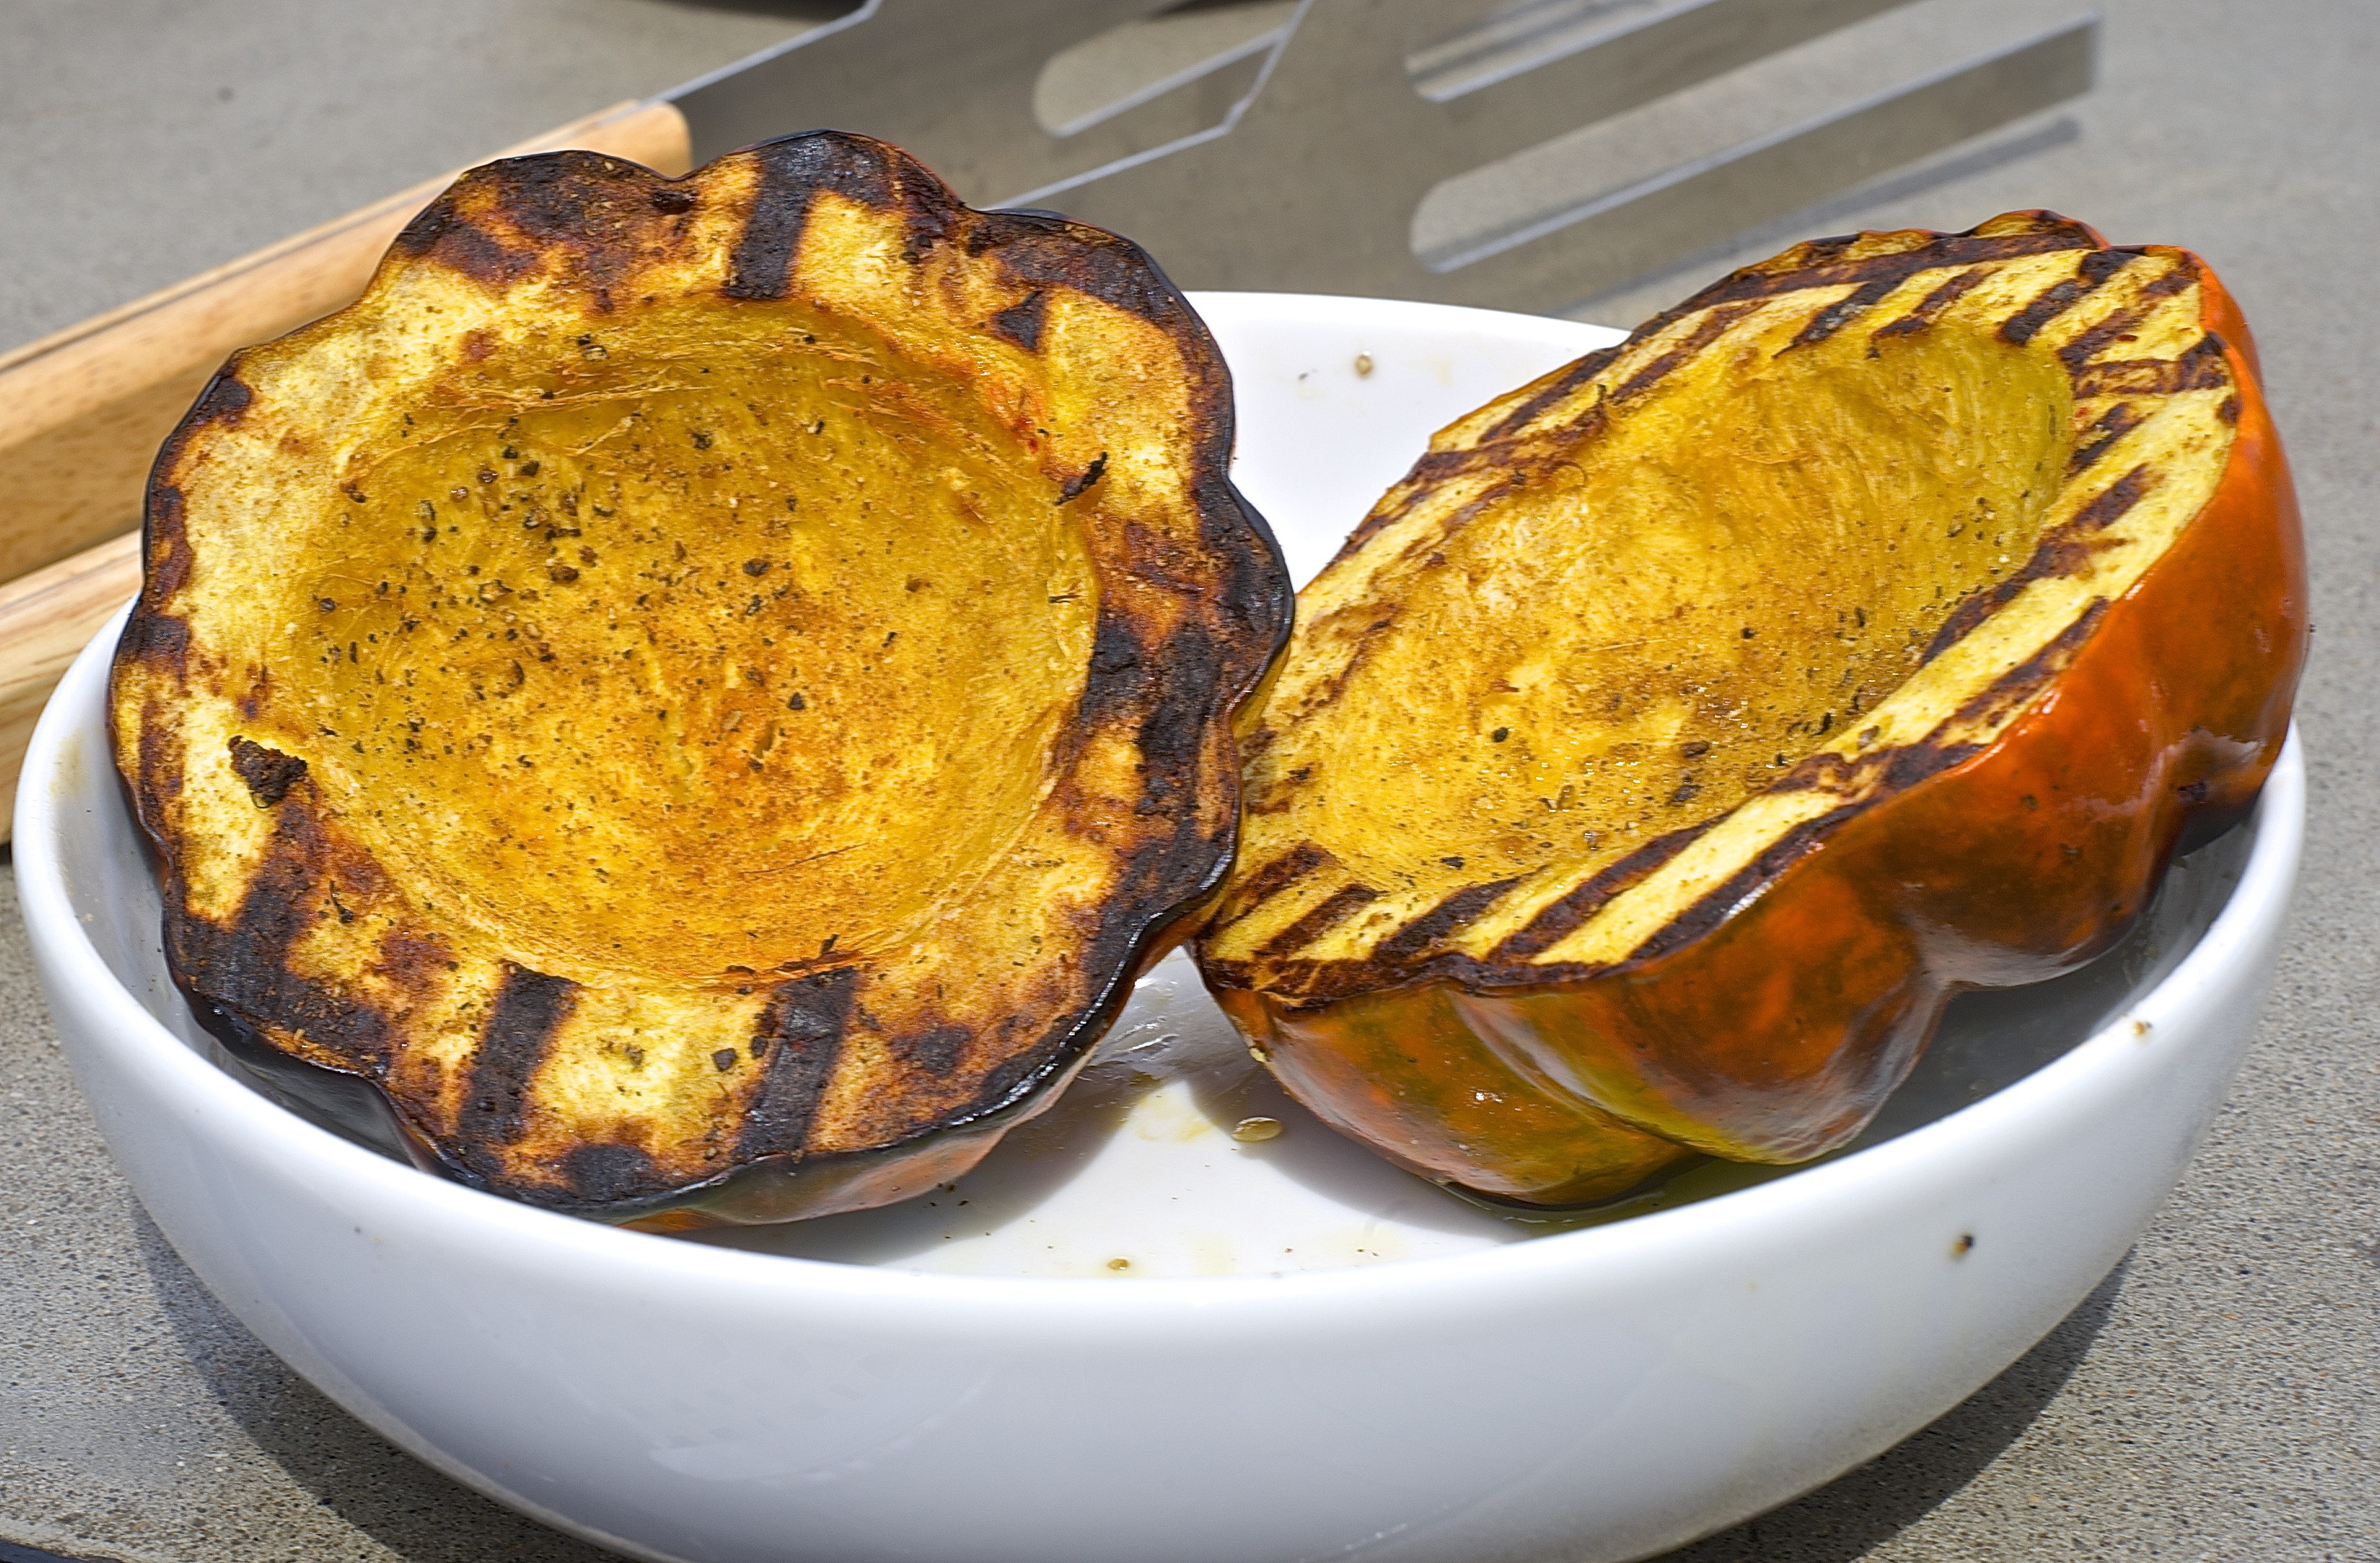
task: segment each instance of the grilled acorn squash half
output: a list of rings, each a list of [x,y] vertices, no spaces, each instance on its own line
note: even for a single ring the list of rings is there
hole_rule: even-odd
[[[1696,1155],[1791,1163],[1843,1145],[1907,1072],[1953,990],[2043,979],[2107,947],[2153,892],[2180,837],[2240,818],[2278,753],[2306,639],[2306,598],[2295,503],[2238,313],[2210,273],[2180,250],[2110,248],[2079,224],[2021,212],[1958,236],[1894,232],[1810,243],[1730,276],[1633,334],[1450,426],[1301,597],[1299,630],[1253,722],[1242,856],[1198,950],[1208,985],[1290,1091],[1330,1122],[1421,1175],[1492,1199],[1558,1206],[1611,1198]]]
[[[1230,486],[1231,388],[1218,349],[1177,292],[1130,242],[1047,215],[972,212],[905,154],[859,137],[817,132],[729,155],[680,181],[580,151],[511,160],[469,173],[407,230],[355,307],[231,360],[163,451],[148,502],[146,586],[116,654],[112,703],[117,760],[164,864],[170,967],[219,1034],[378,1085],[423,1159],[475,1185],[552,1208],[655,1224],[781,1219],[904,1198],[963,1169],[1070,1076],[1184,912],[1220,881],[1239,817],[1232,717],[1285,637],[1291,600],[1270,534]]]

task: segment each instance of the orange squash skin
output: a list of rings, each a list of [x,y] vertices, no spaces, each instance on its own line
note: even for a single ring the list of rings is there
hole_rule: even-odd
[[[2308,638],[2305,566],[2297,503],[2277,436],[2262,401],[2247,330],[2227,292],[2202,268],[2203,324],[2220,340],[2236,385],[2236,438],[2214,494],[2139,581],[2074,627],[2082,641],[2062,671],[2022,692],[2034,705],[1985,747],[1788,837],[1671,927],[1615,965],[1524,985],[1488,965],[1347,997],[1288,998],[1208,976],[1220,1000],[1291,1092],[1327,1121],[1423,1177],[1497,1201],[1556,1206],[1612,1199],[1698,1152],[1747,1161],[1793,1162],[1826,1153],[1856,1133],[1909,1071],[1955,991],[2034,982],[2071,969],[2111,946],[2144,905],[2184,836],[2204,839],[2245,816],[2279,753]]]

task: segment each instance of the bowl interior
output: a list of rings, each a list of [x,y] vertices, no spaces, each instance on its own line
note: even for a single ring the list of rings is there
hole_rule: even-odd
[[[850,1264],[984,1276],[1116,1278],[1247,1276],[1336,1269],[1472,1252],[1674,1207],[1786,1175],[1791,1170],[1706,1163],[1645,1196],[1586,1214],[1527,1219],[1488,1212],[1392,1168],[1304,1113],[1251,1060],[1178,952],[1145,978],[1087,1072],[1052,1110],[1017,1130],[972,1174],[901,1206],[780,1227],[715,1230],[687,1241]],[[1276,529],[1299,582],[1319,568],[1380,491],[1401,476],[1435,430],[1496,394],[1621,335],[1597,326],[1431,306],[1256,295],[1194,296],[1233,366],[1240,419],[1235,480]],[[2252,827],[2236,830],[2177,864],[2150,911],[2118,949],[2068,977],[2029,987],[1959,998],[1917,1071],[1844,1157],[1933,1123],[2054,1060],[2136,1005],[2196,944],[2237,885],[2255,839]],[[304,1116],[392,1156],[398,1155],[367,1089],[323,1090],[258,1077],[227,1058],[191,1016],[164,967],[157,889],[99,744],[62,751],[66,766],[98,769],[61,781],[89,805],[89,830],[66,831],[61,866],[77,915],[103,963],[174,1037]],[[83,734],[101,732],[95,708]]]

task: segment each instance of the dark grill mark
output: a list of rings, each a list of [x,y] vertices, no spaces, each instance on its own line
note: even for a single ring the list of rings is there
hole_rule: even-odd
[[[1398,606],[1390,602],[1367,601],[1350,604],[1308,627],[1318,636],[1326,629],[1332,630],[1331,644],[1353,644],[1353,650],[1339,671],[1317,684],[1283,722],[1284,727],[1308,719],[1340,700],[1348,685],[1377,651],[1397,622]],[[1259,752],[1270,742],[1270,729],[1261,729],[1251,743],[1241,747],[1244,761]],[[1354,635],[1337,631],[1336,626],[1347,620],[1375,615],[1378,615]]]
[[[2225,388],[2232,382],[2224,343],[2218,335],[2210,333],[2172,359],[2119,360],[2088,365],[2074,375],[2074,388],[2077,398],[2171,394],[2182,392]]]
[[[1524,961],[1534,959],[1585,925],[1613,898],[1651,875],[1707,830],[1712,822],[1706,821],[1663,835],[1611,863],[1540,912],[1530,923],[1506,939],[1490,958],[1499,961]]]
[[[1618,355],[1621,344],[1587,354],[1569,366],[1536,394],[1525,399],[1475,442],[1483,445],[1512,436],[1550,407],[1557,405],[1605,370]]]
[[[887,1039],[890,1050],[905,1063],[938,1077],[948,1076],[965,1056],[972,1036],[965,1026],[949,1024],[932,1027],[915,1035],[899,1035]]]
[[[152,489],[147,502],[143,541],[144,567],[147,577],[144,604],[164,604],[187,585],[192,566],[187,534],[186,499],[178,487],[160,482]],[[175,438],[176,447],[184,436],[178,433]]]
[[[119,651],[123,656],[150,664],[178,678],[185,674],[190,637],[188,624],[185,619],[142,611],[128,623]]]
[[[786,296],[808,213],[808,200],[791,190],[773,189],[765,179],[759,195],[736,238],[731,256],[728,277],[720,289],[728,297],[753,300],[779,299]]]
[[[1193,341],[1211,351],[1185,302],[1147,254],[1129,240],[1044,212],[1010,211],[972,213],[965,240],[970,253],[996,252],[1002,267],[1017,286],[1026,289],[1059,288],[1082,293],[1158,324],[1191,349]],[[1219,355],[1213,363],[1220,376]]]
[[[1880,763],[1877,755],[1864,755],[1848,758],[1828,750],[1809,754],[1768,787],[1768,792],[1781,794],[1812,790],[1821,790],[1847,795],[1860,787],[1862,773]]]
[[[766,1057],[766,1072],[747,1109],[738,1141],[738,1155],[744,1158],[773,1154],[796,1155],[803,1149],[820,1100],[840,1058],[854,1007],[857,971],[848,967],[792,979],[777,986],[759,1021],[748,1050],[757,1058]]]
[[[2140,251],[2132,248],[2107,248],[2086,256],[2078,263],[2077,272],[2092,288],[2102,286],[2140,255]]]
[[[306,775],[309,766],[303,758],[292,757],[242,736],[233,736],[228,745],[232,766],[261,808],[278,805],[296,783]]]
[[[1696,309],[1743,299],[1764,299],[1793,291],[1888,279],[1897,284],[1922,271],[1972,266],[2068,249],[2095,249],[2099,247],[2082,224],[2059,221],[2023,233],[1986,236],[1972,233],[1936,239],[1910,250],[1848,260],[1820,259],[1840,253],[1856,240],[1856,236],[1815,243],[1806,253],[1809,264],[1796,255],[1780,272],[1745,267],[1639,329],[1642,335]]]
[[[2095,599],[2083,613],[2022,663],[2008,672],[1969,700],[1942,725],[1947,729],[1967,728],[1988,721],[2030,703],[2055,677],[2071,664],[2076,653],[2101,622],[2108,605],[2106,598]]]
[[[1278,959],[1300,950],[1381,895],[1380,891],[1362,883],[1346,884],[1288,927],[1254,953],[1258,960]]]
[[[1472,885],[1454,891],[1431,909],[1415,917],[1375,949],[1372,958],[1375,963],[1402,963],[1417,958],[1448,935],[1475,920],[1507,892],[1531,876],[1524,875]]]
[[[1814,315],[1785,350],[1815,345],[1835,334],[1852,320],[1893,291],[1898,284],[1892,280],[1879,279],[1864,284],[1850,294]]]
[[[418,999],[429,995],[452,967],[451,947],[443,938],[434,933],[423,934],[393,926],[384,931],[378,942],[378,959],[373,974]]]
[[[500,207],[503,218],[541,248],[547,245],[605,247],[646,229],[641,215],[621,203],[622,185],[636,184],[650,193],[654,176],[641,166],[581,149],[497,164],[483,176],[504,187]]]
[[[1303,842],[1248,876],[1241,884],[1233,900],[1240,910],[1210,926],[1203,936],[1210,939],[1261,907],[1265,903],[1314,870],[1334,860],[1331,854],[1311,841]]]
[[[1714,309],[1682,341],[1635,372],[1612,394],[1610,400],[1616,404],[1641,394],[1703,350],[1734,323],[1758,308],[1757,300]]]
[[[902,171],[896,182],[904,227],[903,263],[914,268],[934,248],[950,241],[955,229],[965,223],[966,212],[940,192],[937,180],[917,176],[926,172],[915,164]]]
[[[1992,268],[1978,266],[1956,274],[1932,290],[1911,312],[1882,326],[1869,337],[1871,344],[1900,336],[1912,334],[1927,328],[1954,303],[1991,275]]]
[[[2070,454],[2066,475],[2070,479],[2088,469],[2108,448],[2145,420],[2145,415],[2132,403],[2118,403],[2103,412],[2085,432],[2085,438]]]
[[[1426,452],[1399,483],[1398,488],[1425,491],[1434,488],[1475,466],[1492,463],[1481,448],[1464,447],[1439,451]]]
[[[1220,687],[1223,674],[1220,651],[1208,627],[1195,618],[1185,618],[1166,639],[1160,685],[1135,735],[1143,790],[1135,810],[1139,817],[1167,816],[1178,833],[1195,830],[1208,706],[1195,693]]]
[[[1143,708],[1154,690],[1154,674],[1138,638],[1135,622],[1106,600],[1101,600],[1086,681],[1070,730],[1078,743],[1081,731],[1100,725],[1124,712]]]
[[[2079,530],[2102,531],[2133,508],[2151,488],[2153,479],[2150,470],[2144,464],[2131,469],[2082,508],[2068,525]]]
[[[2145,465],[2136,466],[2082,508],[2073,518],[2042,536],[2024,567],[1989,589],[1979,589],[1963,598],[1930,642],[1922,660],[1928,663],[1973,630],[2034,580],[2072,575],[2085,566],[2093,555],[2108,545],[2095,537],[2134,507],[2153,484],[2154,476]]]
[[[810,207],[819,191],[828,189],[877,211],[892,211],[902,200],[903,187],[920,182],[904,176],[916,166],[906,156],[879,144],[831,132],[811,132],[760,145],[747,153],[760,164],[760,176],[749,212],[735,244],[722,295],[735,298],[773,300],[788,294]]]
[[[2110,345],[2137,327],[2150,311],[2143,306],[2115,310],[2080,333],[2065,346],[2058,350],[2058,358],[2070,373],[2077,372]]]
[[[466,1167],[484,1178],[495,1179],[504,1172],[504,1157],[494,1148],[519,1140],[528,1120],[528,1084],[547,1056],[554,1036],[575,1009],[577,988],[571,981],[505,963],[504,977],[471,1060],[466,1097],[456,1121],[456,1153]]]
[[[217,373],[202,391],[184,420],[184,430],[190,430],[206,424],[220,423],[229,427],[237,427],[254,398],[252,390],[228,370]]]
[[[2176,296],[2185,291],[2198,281],[2198,269],[2194,261],[2185,258],[2178,260],[2171,270],[2143,285],[2139,295],[2144,299],[2156,299]]]
[[[994,332],[1014,343],[1027,353],[1038,353],[1046,313],[1046,292],[1037,289],[1027,295],[1022,301],[994,314],[990,322]]]
[[[273,834],[230,928],[224,928],[180,910],[185,901],[178,880],[170,890],[165,925],[169,963],[202,1004],[201,1019],[214,1028],[278,1054],[267,1037],[267,1027],[296,1035],[358,1070],[377,1070],[390,1051],[390,1024],[379,1012],[289,969],[289,954],[296,942],[321,919],[330,849],[318,821],[303,807],[291,807],[276,815]]]
[[[2090,290],[2088,285],[2078,279],[2067,279],[2052,285],[2003,322],[1997,333],[2002,341],[2020,346],[2026,345],[2047,324]]]
[[[410,221],[396,238],[395,247],[417,256],[425,256],[459,273],[493,285],[502,285],[535,269],[538,258],[533,252],[511,250],[491,235],[477,227],[456,209],[455,195],[468,183],[502,180],[500,164],[497,171],[469,176],[431,204]]]
[[[1199,475],[1193,491],[1199,515],[1201,539],[1210,558],[1224,561],[1223,572],[1207,595],[1220,612],[1222,629],[1229,642],[1224,652],[1226,687],[1234,700],[1244,695],[1286,645],[1293,614],[1294,596],[1282,555],[1268,523],[1225,478],[1223,461]]]
[[[609,1204],[659,1192],[666,1185],[650,1156],[639,1146],[623,1144],[591,1144],[577,1146],[563,1158],[562,1172],[577,1200],[590,1205]]]
[[[1921,663],[1928,663],[1971,633],[2014,594],[2004,585],[1998,588],[1973,590],[1962,597],[1928,644]]]
[[[1843,806],[1791,830],[1726,881],[1704,894],[1680,915],[1658,928],[1623,959],[1622,964],[1632,965],[1649,961],[1700,939],[1727,918],[1755,889],[1778,877],[1841,823],[1869,806],[1865,803]]]
[[[1813,267],[1840,263],[1863,236],[1857,235],[1841,235],[1808,240],[1800,248],[1801,264]],[[1759,267],[1744,268],[1738,275],[1761,275]]]
[[[1360,551],[1376,534],[1404,517],[1415,503],[1431,496],[1434,489],[1474,468],[1504,470],[1504,480],[1493,483],[1440,526],[1439,539],[1452,535],[1485,507],[1498,502],[1526,482],[1524,471],[1515,469],[1515,448],[1508,442],[1426,454],[1394,490],[1363,520],[1332,558],[1334,563]],[[1593,441],[1600,434],[1609,418],[1607,404],[1597,404],[1570,424],[1568,444],[1573,446]]]

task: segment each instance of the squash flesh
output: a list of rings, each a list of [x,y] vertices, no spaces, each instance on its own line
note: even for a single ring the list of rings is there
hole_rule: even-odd
[[[1911,335],[1880,364],[1860,362],[1864,340],[1777,352],[1801,321],[1790,316],[1726,354],[1705,355],[1655,404],[1544,462],[1547,475],[1346,587],[1318,581],[1270,709],[1293,713],[1250,769],[1260,834],[1317,842],[1365,883],[1402,888],[1298,951],[1304,959],[1359,959],[1408,905],[1429,906],[1462,885],[1522,874],[1575,881],[1671,830],[1735,807],[1908,677],[1954,603],[2031,554],[2070,443],[2070,398],[2055,361],[1996,362],[1960,334]],[[1458,667],[1454,712],[1412,695],[1441,685]],[[1495,941],[1491,923],[1471,930],[1463,946],[1482,952]]]
[[[462,902],[549,969],[727,982],[814,959],[822,946],[878,955],[907,940],[1013,843],[1050,785],[1056,736],[1080,694],[1098,608],[1089,561],[1048,479],[952,386],[887,368],[882,345],[863,341],[790,356],[774,338],[735,346],[665,316],[612,334],[611,350],[552,403],[536,399],[546,355],[497,349],[459,403],[361,436],[380,451],[348,479],[364,502],[332,494],[304,520],[276,507],[279,545],[320,566],[289,576],[284,600],[256,607],[251,654],[282,669],[281,719],[341,735],[314,762],[325,783],[370,805],[352,817],[365,845],[402,878]],[[603,924],[613,931],[593,948],[553,933]],[[795,321],[772,334],[815,336],[818,321]]]

